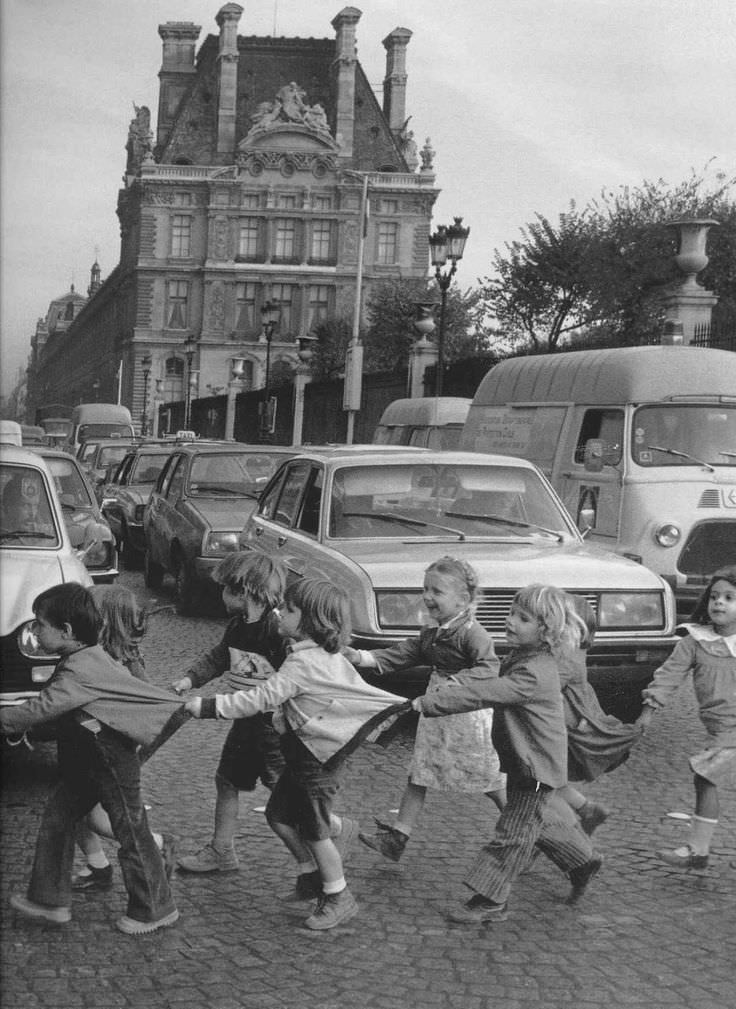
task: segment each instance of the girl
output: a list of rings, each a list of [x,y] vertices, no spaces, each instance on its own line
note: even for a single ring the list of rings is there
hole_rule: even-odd
[[[127,668],[132,675],[148,683],[143,657],[139,646],[146,630],[146,617],[135,596],[129,589],[119,585],[95,585],[90,591],[102,619],[99,643],[109,655]],[[106,856],[100,837],[114,839],[110,820],[99,803],[77,827],[76,840],[86,859],[86,866],[73,878],[72,890],[109,890],[112,886],[112,866]],[[172,835],[152,832],[157,845],[162,853],[168,879],[174,867],[175,841]]]
[[[500,771],[499,760],[491,740],[493,711],[486,709],[436,721],[419,718],[408,782],[402,797],[397,820],[392,827],[376,819],[378,830],[374,835],[358,834],[365,844],[393,861],[400,859],[425,800],[427,787],[473,792],[485,792],[501,810],[505,804],[505,775]],[[368,651],[346,648],[345,655],[354,664],[375,669],[381,674],[427,665],[432,669],[427,692],[447,682],[461,669],[477,677],[497,677],[498,664],[491,637],[474,619],[471,609],[478,583],[477,572],[466,562],[447,556],[431,564],[425,572],[423,602],[436,626],[423,628],[418,638],[411,638],[390,648]]]
[[[736,564],[715,572],[693,612],[692,623],[685,625],[688,633],[676,646],[671,655],[655,673],[652,682],[643,692],[644,708],[636,723],[644,729],[648,727],[655,712],[661,709],[687,676],[691,673],[701,720],[709,737],[706,748],[690,757],[689,764],[694,773],[695,806],[690,843],[677,848],[658,850],[656,856],[669,865],[681,868],[705,868],[708,864],[711,842],[719,818],[718,786],[736,783]]]
[[[356,915],[358,906],[346,884],[341,856],[331,836],[332,804],[341,782],[337,758],[364,725],[395,704],[404,705],[404,699],[368,685],[340,652],[350,636],[349,602],[345,593],[330,582],[303,578],[286,588],[284,608],[280,616],[280,633],[293,642],[281,667],[253,689],[189,700],[185,707],[196,717],[244,718],[262,711],[274,711],[273,725],[281,734],[281,746],[286,766],[269,798],[266,813],[269,824],[297,860],[305,843],[317,865],[321,889],[316,907],[304,923],[313,930],[329,930]]]
[[[550,817],[547,807],[552,792],[566,784],[566,733],[556,655],[570,655],[579,645],[579,633],[569,616],[564,592],[551,586],[532,585],[516,594],[506,622],[506,636],[511,650],[502,662],[499,677],[479,677],[465,669],[413,702],[414,707],[429,718],[494,706],[493,739],[500,758],[500,766],[508,775],[508,801],[496,824],[494,837],[482,849],[464,882],[475,894],[450,913],[451,920],[463,923],[504,921],[506,917],[507,900],[514,881],[530,862],[536,844],[568,877],[573,886],[566,902],[576,904],[603,862],[601,856],[594,852],[588,838],[574,824],[557,815]]]
[[[613,716],[605,713],[588,681],[586,669],[586,652],[592,645],[597,627],[596,615],[588,602],[583,596],[569,594],[566,598],[570,623],[581,632],[580,647],[570,656],[560,655],[560,674],[564,712],[568,735],[568,784],[557,792],[558,796],[568,803],[578,816],[583,830],[589,835],[609,817],[610,811],[605,805],[586,799],[585,795],[571,785],[569,781],[594,781],[602,774],[613,770],[626,760],[634,743],[641,737],[641,727],[623,723]]]

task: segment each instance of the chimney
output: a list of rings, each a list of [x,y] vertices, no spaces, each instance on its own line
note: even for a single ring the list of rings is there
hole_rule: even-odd
[[[188,84],[190,76],[195,73],[195,47],[202,27],[190,22],[170,22],[158,26],[159,34],[163,41],[163,56],[161,69],[159,73],[160,84],[157,126],[157,145],[163,144],[167,138],[182,97]]]
[[[351,160],[353,155],[355,107],[356,26],[363,13],[356,8],[346,6],[331,22],[336,34],[336,55],[332,65],[332,72],[335,85],[336,107],[335,138],[341,149],[340,159]]]
[[[412,32],[405,28],[398,27],[382,41],[386,51],[386,74],[383,84],[383,111],[393,135],[397,135],[401,130],[406,119],[406,51]]]
[[[220,28],[218,62],[217,154],[233,154],[235,146],[236,107],[237,99],[238,45],[237,27],[244,8],[234,3],[228,3],[220,9],[216,17],[216,22]]]

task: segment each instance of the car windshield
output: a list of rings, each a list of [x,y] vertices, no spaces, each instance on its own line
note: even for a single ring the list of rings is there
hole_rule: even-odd
[[[71,458],[53,457],[47,457],[46,461],[52,474],[63,507],[90,510],[95,508],[94,500],[87,485],[75,463]]]
[[[524,468],[500,465],[416,464],[402,465],[360,466],[337,469],[333,480],[328,527],[329,535],[338,538],[430,536],[507,538],[544,537],[558,540],[572,532],[563,512],[537,473]]]
[[[166,461],[168,456],[164,454],[147,454],[141,453],[135,462],[131,475],[130,482],[138,484],[154,484]]]
[[[192,496],[217,496],[225,494],[254,497],[258,495],[275,469],[281,458],[263,453],[246,454],[242,453],[200,454],[193,460],[189,480],[189,491]]]
[[[730,404],[695,405],[675,404],[641,407],[635,412],[632,430],[632,454],[635,462],[644,467],[689,466],[705,465],[711,467],[736,465],[736,403]]]
[[[120,445],[118,446],[108,446],[100,448],[96,464],[96,468],[101,469],[105,469],[112,465],[121,462],[129,448],[127,445]]]
[[[30,467],[3,465],[0,469],[0,547],[16,548],[23,547],[52,547],[60,545],[59,536],[52,518],[53,510],[48,494],[48,490],[40,472]]]

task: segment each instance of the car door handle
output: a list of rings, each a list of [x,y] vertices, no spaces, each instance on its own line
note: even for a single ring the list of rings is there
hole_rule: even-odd
[[[263,527],[258,526],[255,530],[255,537],[259,537],[263,535]]]
[[[279,535],[281,536],[278,536],[277,541],[279,547],[283,547],[287,541],[287,536],[283,535]]]

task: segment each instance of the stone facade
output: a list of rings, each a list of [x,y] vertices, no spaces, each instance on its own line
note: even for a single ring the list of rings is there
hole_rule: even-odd
[[[121,230],[121,263],[89,301],[59,344],[65,367],[60,367],[58,353],[39,353],[36,364],[45,394],[58,401],[76,402],[88,398],[93,374],[105,386],[98,398],[114,398],[112,385],[122,359],[121,399],[139,418],[144,398],[141,359],[148,353],[153,359],[147,404],[184,399],[188,377],[194,399],[222,389],[230,381],[232,357],[243,358],[244,388],[262,388],[267,374],[298,365],[298,341],[323,320],[352,317],[361,233],[361,199],[366,175],[368,208],[363,257],[363,305],[382,277],[426,277],[431,210],[438,194],[431,158],[419,159],[406,114],[406,51],[412,32],[399,27],[382,41],[387,53],[382,108],[357,60],[356,29],[362,12],[347,6],[332,20],[333,39],[263,38],[238,34],[244,9],[229,2],[215,16],[220,34],[207,36],[196,52],[200,28],[188,22],[170,22],[158,28],[163,44],[157,126],[154,136],[147,107],[138,108],[129,129],[126,170],[117,208]],[[279,305],[279,321],[266,341],[260,310],[268,303]],[[188,337],[195,344],[189,362],[183,344]]]

